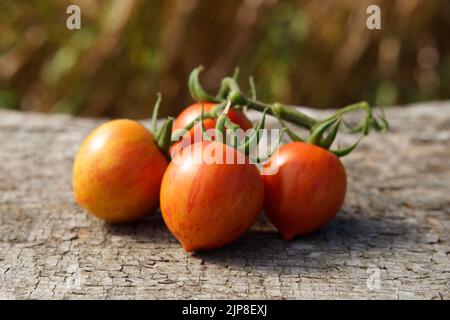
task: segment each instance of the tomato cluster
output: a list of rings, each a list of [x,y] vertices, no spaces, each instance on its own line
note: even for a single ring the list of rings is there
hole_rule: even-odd
[[[186,251],[191,251],[219,248],[237,239],[249,228],[262,211],[286,240],[317,230],[330,221],[338,212],[344,201],[347,185],[345,168],[338,157],[352,151],[356,144],[344,150],[333,151],[328,149],[337,133],[342,113],[356,109],[366,108],[368,116],[354,131],[368,132],[370,128],[383,129],[382,122],[373,117],[370,109],[364,105],[346,107],[335,115],[320,122],[278,104],[263,110],[278,118],[283,128],[285,120],[309,129],[311,133],[308,142],[301,141],[292,131],[288,132],[293,142],[282,145],[264,164],[275,168],[273,175],[262,175],[248,153],[222,140],[203,139],[198,142],[191,139],[198,130],[202,136],[206,130],[228,126],[251,130],[252,124],[239,106],[244,103],[256,110],[261,111],[262,102],[237,95],[236,86],[230,78],[223,81],[228,107],[220,109],[221,99],[207,96],[195,78],[190,80],[190,88],[195,98],[209,101],[198,102],[189,106],[173,121],[169,119],[160,131],[156,132],[155,122],[151,131],[136,121],[128,120],[117,120],[105,123],[94,130],[81,145],[73,165],[73,187],[77,203],[98,217],[110,222],[123,222],[132,221],[154,212],[159,205],[165,224]],[[174,139],[175,131],[187,128],[185,133]],[[214,158],[213,162],[204,161],[205,152]],[[227,161],[241,157],[246,161]],[[170,138],[171,144],[160,143]],[[210,117],[203,118],[206,111]],[[221,116],[214,114],[219,109]]]

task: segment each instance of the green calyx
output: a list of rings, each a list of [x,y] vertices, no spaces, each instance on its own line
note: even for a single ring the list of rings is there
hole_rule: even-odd
[[[282,134],[285,130],[283,129],[275,148],[263,157],[253,156],[252,153],[256,150],[261,138],[264,129],[267,110],[264,110],[261,118],[257,125],[248,133],[244,133],[241,128],[230,120],[227,114],[231,104],[230,101],[217,118],[213,137],[208,133],[204,125],[204,117],[205,113],[203,107],[199,120],[203,139],[210,142],[214,141],[229,145],[248,157],[257,163],[265,161],[269,158],[278,147],[281,142]]]
[[[157,145],[166,157],[166,158],[170,160],[169,150],[171,143],[171,138],[173,123],[174,119],[172,117],[168,117],[164,122],[160,128],[158,128],[157,121],[162,98],[160,93],[157,93],[157,99],[153,108],[150,131],[153,133]]]
[[[266,113],[267,113],[267,109],[265,109],[259,122],[250,135],[246,136],[245,137],[244,141],[241,145],[237,146],[237,150],[249,156],[251,149],[259,143],[262,136],[262,130],[264,129]]]

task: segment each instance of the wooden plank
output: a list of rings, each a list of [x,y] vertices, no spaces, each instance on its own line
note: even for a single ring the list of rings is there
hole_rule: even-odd
[[[14,299],[33,298],[159,298],[256,298],[285,299],[320,298],[343,299],[377,298],[400,299],[409,298],[450,299],[450,242],[450,102],[390,108],[387,113],[392,126],[391,133],[384,135],[373,134],[364,141],[358,150],[344,160],[349,177],[349,187],[346,203],[337,217],[320,232],[289,242],[283,241],[262,217],[242,239],[223,249],[193,255],[185,253],[167,230],[158,213],[138,223],[123,225],[108,225],[87,214],[74,203],[71,187],[71,168],[76,150],[83,139],[100,121],[63,116],[0,111],[0,298]]]

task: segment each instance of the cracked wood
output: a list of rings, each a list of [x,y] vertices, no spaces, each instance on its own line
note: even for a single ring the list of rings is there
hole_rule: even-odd
[[[374,298],[403,299],[407,298],[450,299],[450,195],[450,102],[388,108],[387,113],[393,131],[384,135],[373,134],[364,140],[355,152],[344,159],[349,179],[349,187],[345,204],[336,218],[319,232],[285,243],[262,216],[243,238],[223,249],[193,255],[185,253],[167,230],[158,213],[135,224],[117,225],[106,224],[87,214],[74,203],[71,187],[71,167],[77,148],[83,139],[101,120],[83,119],[66,116],[0,111],[0,298],[12,299],[147,298],[252,298],[289,299],[314,298],[346,299]],[[368,285],[374,275],[380,275],[376,287]],[[344,136],[342,140],[349,143],[350,137]],[[306,110],[318,114],[322,112]]]

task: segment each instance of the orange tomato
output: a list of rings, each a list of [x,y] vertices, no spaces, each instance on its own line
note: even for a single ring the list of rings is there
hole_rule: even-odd
[[[96,128],[82,143],[75,159],[73,169],[73,189],[77,203],[99,218],[112,222],[124,222],[137,219],[156,209],[158,205],[160,184],[168,162],[158,148],[150,131],[136,121],[128,120],[115,120],[104,124]]]
[[[282,146],[279,151],[271,160],[278,170],[276,174],[263,176],[265,191],[265,202],[264,207],[267,217],[281,233],[284,239],[291,240],[294,236],[308,233],[317,230],[331,220],[336,214],[343,203],[346,192],[346,173],[343,165],[338,157],[326,150],[315,145],[299,142],[293,142]]]
[[[184,109],[175,120],[173,124],[173,130],[182,129],[201,115],[202,105],[203,103],[204,113],[209,111],[217,104],[209,102],[202,102],[204,103],[197,102]],[[196,134],[201,137],[201,133],[199,134],[201,129],[199,125],[197,125],[188,131],[181,141],[176,143],[171,146],[170,151],[171,155],[173,156],[185,147],[199,141],[193,141]],[[239,126],[244,131],[253,127],[251,122],[241,110],[229,109],[228,116],[231,121]],[[214,128],[217,120],[205,119],[203,123],[206,130]]]
[[[161,187],[160,204],[163,218],[170,231],[179,240],[186,251],[191,251],[221,247],[235,240],[247,230],[255,220],[262,208],[263,202],[263,183],[258,170],[255,165],[249,163],[248,158],[245,163],[225,163],[225,155],[230,154],[236,159],[238,155],[236,150],[218,142],[200,142],[183,149],[172,161],[165,172]],[[206,153],[207,148],[213,148],[217,159],[222,159],[223,163],[201,161],[202,155]]]

